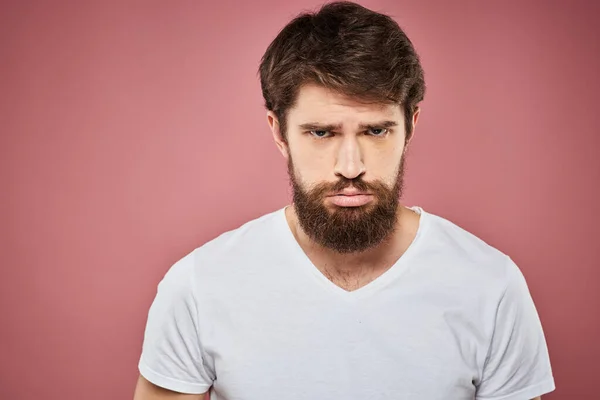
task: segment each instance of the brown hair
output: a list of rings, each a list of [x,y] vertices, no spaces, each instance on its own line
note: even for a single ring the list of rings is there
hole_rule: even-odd
[[[262,58],[259,70],[262,91],[266,108],[274,112],[279,121],[281,131],[285,137],[287,112],[294,104],[300,87],[307,83],[315,83],[353,97],[366,101],[399,104],[403,106],[407,139],[412,135],[412,118],[418,104],[424,98],[425,90],[424,73],[418,56],[411,42],[403,31],[391,17],[370,10],[352,2],[343,1],[326,4],[318,12],[300,14],[285,26],[269,46]]]

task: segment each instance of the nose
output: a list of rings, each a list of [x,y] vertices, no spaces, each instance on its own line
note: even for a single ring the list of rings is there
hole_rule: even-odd
[[[343,138],[337,151],[337,154],[335,168],[335,175],[342,176],[348,179],[354,179],[364,174],[366,170],[363,160],[361,148],[356,136],[352,135],[348,135]]]

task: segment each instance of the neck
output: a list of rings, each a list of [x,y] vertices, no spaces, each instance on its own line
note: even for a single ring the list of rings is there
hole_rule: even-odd
[[[290,207],[286,209],[286,215],[291,229],[299,244],[317,268],[327,275],[353,276],[370,275],[379,271],[385,271],[393,265],[408,247],[414,238],[418,226],[419,216],[413,211],[401,205],[397,212],[396,226],[384,241],[378,245],[361,252],[347,253],[340,253],[320,245],[310,238],[299,225],[297,215],[294,208]]]

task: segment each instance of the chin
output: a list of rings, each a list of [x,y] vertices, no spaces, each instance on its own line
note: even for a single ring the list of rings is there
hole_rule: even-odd
[[[347,207],[339,206],[332,204],[325,207],[332,213],[336,213],[345,215],[349,217],[357,216],[355,217],[361,216],[368,212],[374,208],[374,203],[370,203],[365,205],[353,207]]]

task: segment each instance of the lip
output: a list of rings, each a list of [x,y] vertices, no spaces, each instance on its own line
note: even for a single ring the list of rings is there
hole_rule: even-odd
[[[356,189],[348,188],[349,189],[345,189],[331,196],[350,196],[367,195],[371,195],[370,193],[361,191]]]
[[[340,207],[357,207],[365,205],[373,201],[374,197],[373,195],[366,193],[356,192],[356,191],[351,194],[346,194],[343,192],[340,194],[329,196],[330,201],[334,204]]]

